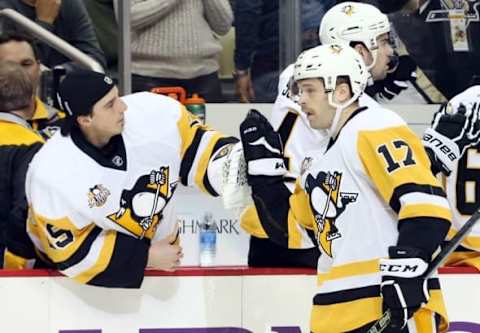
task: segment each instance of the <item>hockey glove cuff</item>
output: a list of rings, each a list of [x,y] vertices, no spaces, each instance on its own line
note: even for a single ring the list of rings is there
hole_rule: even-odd
[[[431,157],[432,161],[431,160],[432,164],[438,164],[440,169],[446,176],[450,175],[450,174],[453,169],[455,164],[460,156],[460,151],[458,145],[452,140],[436,131],[432,128],[428,128],[424,133],[422,139],[424,147],[428,148],[432,151],[434,156]]]
[[[420,250],[412,248],[393,246],[389,248],[389,259],[380,259],[380,270],[382,273],[381,294],[383,298],[383,304],[384,310],[389,309],[391,312],[391,327],[402,329],[406,325],[407,321],[423,304],[428,302],[430,296],[428,291],[426,279],[423,276],[428,268],[428,263],[424,258]]]

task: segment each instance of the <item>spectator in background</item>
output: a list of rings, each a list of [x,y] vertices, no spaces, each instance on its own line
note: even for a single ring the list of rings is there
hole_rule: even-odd
[[[235,0],[235,5],[234,9],[235,17],[235,51],[234,56],[235,70],[233,75],[235,82],[236,91],[239,96],[240,102],[244,103],[255,102],[272,102],[276,99],[278,81],[279,67],[279,6],[278,1],[262,0]]]
[[[234,9],[235,17],[235,51],[234,60],[236,69],[233,74],[235,81],[236,91],[239,96],[240,102],[250,102],[273,103],[277,95],[279,68],[279,6],[278,1],[257,0],[236,0]],[[335,0],[302,0],[302,48],[307,49],[319,44],[318,31],[319,23],[325,12],[335,4]]]
[[[54,125],[55,122],[64,117],[63,113],[43,102],[38,96],[41,71],[41,66],[36,46],[33,40],[27,35],[16,32],[4,32],[0,34],[0,61],[10,61],[16,63],[22,67],[28,75],[33,87],[35,95],[35,110],[33,116],[27,120],[35,131],[44,131],[45,134],[51,133],[48,128]]]
[[[327,11],[336,4],[336,0],[302,0],[302,49],[305,50],[316,46],[320,44],[318,32],[319,30],[319,24],[326,11]]]
[[[30,257],[34,255],[33,248],[25,232],[28,206],[25,195],[25,181],[27,168],[33,156],[41,147],[43,140],[30,126],[27,121],[32,117],[34,110],[34,89],[31,79],[21,66],[13,62],[1,61],[0,66],[0,166],[1,171],[0,176],[0,254],[1,258],[0,265],[10,268],[16,268],[25,267],[26,261],[20,259],[8,251],[3,252],[6,247],[14,249],[16,253],[27,253]]]
[[[103,53],[100,49],[92,24],[82,0],[69,0],[65,1],[59,0],[0,0],[0,9],[9,8],[15,10],[64,40],[94,59],[105,68],[105,59]],[[66,57],[52,48],[43,43],[39,45],[40,53],[40,57],[42,64],[50,68],[61,65],[68,71],[77,66]],[[4,26],[3,29],[11,29],[15,24],[9,21],[8,23],[2,22]]]
[[[478,41],[480,36],[479,7],[479,0],[446,1],[434,0],[383,0],[378,2],[379,8],[386,13],[393,13],[390,18],[395,27],[399,37],[405,45],[406,49],[432,84],[425,91],[434,103],[442,102],[452,98],[474,83],[476,78],[480,77],[480,45]]]
[[[114,2],[113,0],[84,0],[85,5],[92,20],[93,24],[99,44],[105,55],[106,63],[106,69],[110,76],[117,77],[118,75],[118,28],[115,15]]]
[[[154,87],[165,86],[183,86],[189,94],[197,93],[203,97],[209,102],[223,102],[220,81],[218,75],[219,64],[218,56],[222,49],[220,42],[215,34],[224,35],[230,30],[233,18],[229,0],[131,0],[132,42],[132,88],[134,92],[149,90]]]

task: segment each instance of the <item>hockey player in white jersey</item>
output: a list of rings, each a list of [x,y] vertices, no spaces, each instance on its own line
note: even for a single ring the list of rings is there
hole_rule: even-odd
[[[426,130],[423,137],[424,144],[431,156],[435,156],[432,162],[434,172],[442,172],[446,189],[447,197],[452,208],[453,217],[452,226],[449,232],[448,239],[452,238],[474,212],[480,208],[480,188],[478,183],[479,177],[478,171],[480,167],[479,153],[480,131],[480,86],[473,86],[454,97],[435,114],[432,124],[432,128]],[[480,225],[476,225],[457,249],[451,255],[444,264],[452,266],[471,266],[480,270]]]
[[[375,82],[387,76],[388,62],[392,50],[388,42],[390,27],[387,16],[371,5],[359,3],[345,2],[331,8],[322,19],[319,32],[322,43],[336,42],[354,46],[367,64],[372,78]],[[315,254],[315,243],[310,232],[292,221],[272,221],[257,207],[249,207],[242,216],[241,225],[251,236],[249,255],[249,262],[255,266],[270,263],[267,259],[280,250],[284,255],[276,257],[280,264],[289,265],[295,264],[309,266],[316,265]],[[293,64],[286,68],[280,76],[278,89],[279,93],[272,110],[271,123],[282,139],[288,172],[285,177],[285,185],[293,192],[293,179],[299,175],[300,165],[306,151],[325,143],[326,131],[311,129],[305,115],[300,110],[295,93],[296,88],[292,80]],[[453,149],[467,148],[478,140],[478,136],[462,136],[462,132],[467,133],[474,124],[466,122],[467,117],[451,119],[447,116],[438,119],[436,127],[429,130],[429,137],[436,142],[442,142]],[[456,155],[453,160],[445,154],[445,150],[435,149],[425,141],[428,155],[432,163],[432,172],[448,175],[455,166],[460,155]],[[365,93],[359,98],[360,106],[380,107],[378,103]],[[462,141],[452,139],[460,136],[464,137]],[[269,226],[275,222],[276,228]],[[295,259],[300,254],[303,259]],[[281,251],[280,247],[289,247]],[[452,121],[458,125],[451,126]],[[466,149],[460,149],[463,153]],[[471,252],[468,256],[474,256]]]
[[[325,13],[320,25],[319,35],[321,43],[329,43],[333,42],[345,44],[354,47],[368,65],[368,69],[373,80],[381,80],[386,77],[390,60],[393,53],[389,40],[390,25],[387,16],[380,12],[376,7],[367,4],[346,2],[335,6]],[[244,230],[251,235],[249,253],[249,266],[305,266],[316,267],[319,253],[312,233],[290,220],[280,221],[268,221],[268,215],[263,214],[262,210],[257,205],[248,207],[241,217],[241,225]],[[326,139],[326,131],[313,129],[309,125],[306,115],[301,113],[299,105],[295,101],[295,88],[293,82],[293,64],[285,69],[280,76],[278,89],[279,93],[273,107],[271,121],[273,126],[282,138],[288,171],[285,177],[285,184],[292,192],[294,187],[294,180],[300,173],[300,165],[307,151],[316,147]],[[364,93],[360,98],[360,106],[378,106],[378,102]]]
[[[31,210],[26,229],[42,262],[81,283],[110,287],[137,288],[141,285],[146,267],[168,270],[176,269],[182,256],[182,250],[178,242],[178,229],[170,201],[175,197],[174,192],[178,185],[195,186],[209,195],[216,196],[222,193],[221,178],[223,160],[228,157],[237,139],[225,136],[203,125],[178,102],[168,97],[145,92],[119,97],[117,88],[108,76],[90,71],[81,71],[68,74],[59,87],[59,102],[68,117],[61,131],[53,136],[33,160],[28,171],[26,190]]]
[[[380,317],[385,309],[390,309],[392,314],[392,328],[384,332],[445,332],[448,327],[446,313],[437,276],[425,280],[422,275],[450,228],[451,212],[441,185],[430,171],[430,162],[421,142],[400,117],[387,109],[361,106],[357,98],[363,93],[368,77],[367,69],[358,53],[348,46],[329,44],[308,50],[301,54],[295,64],[294,77],[300,87],[299,102],[311,128],[326,131],[328,136],[327,145],[321,145],[306,154],[293,194],[285,188],[282,177],[287,171],[284,161],[280,136],[262,115],[252,110],[239,127],[253,195],[269,213],[269,221],[297,221],[314,232],[322,253],[318,262],[318,289],[313,301],[310,330],[315,333],[364,332]]]

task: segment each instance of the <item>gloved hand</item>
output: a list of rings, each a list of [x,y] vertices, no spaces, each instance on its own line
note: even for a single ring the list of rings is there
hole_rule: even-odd
[[[279,134],[273,128],[266,118],[260,112],[251,109],[240,125],[240,133],[245,159],[247,163],[247,175],[249,184],[252,185],[280,180],[287,171],[283,154],[283,145]]]
[[[444,105],[435,113],[431,127],[426,130],[423,136],[423,142],[425,147],[429,149],[434,154],[432,163],[438,163],[440,170],[448,176],[453,169],[455,162],[462,156],[466,149],[479,143],[480,139],[480,101],[473,103],[460,103],[457,105],[448,104]]]
[[[379,98],[387,100],[391,100],[397,95],[408,88],[408,82],[416,82],[416,72],[417,64],[410,56],[406,55],[402,55],[395,58],[392,72],[388,73],[385,79],[380,81],[375,82],[375,90],[377,91]]]
[[[381,294],[383,298],[383,308],[391,310],[391,327],[401,329],[406,325],[408,319],[425,303],[427,303],[430,297],[427,287],[426,280],[423,275],[428,268],[428,264],[422,251],[414,248],[391,246],[389,249],[389,259],[380,259],[380,270],[382,273]]]

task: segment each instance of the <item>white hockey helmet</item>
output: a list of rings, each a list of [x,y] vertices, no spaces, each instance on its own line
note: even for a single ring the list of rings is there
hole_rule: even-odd
[[[319,31],[319,37],[322,44],[333,43],[350,44],[352,42],[360,42],[364,44],[372,54],[373,62],[366,68],[370,70],[375,64],[378,50],[377,37],[382,34],[390,32],[390,24],[387,16],[374,6],[369,4],[353,2],[343,2],[333,7],[325,13],[321,21]]]
[[[330,128],[330,132],[336,127],[341,112],[359,98],[367,85],[368,80],[370,76],[362,57],[354,49],[347,45],[333,44],[325,44],[307,50],[301,53],[296,60],[294,67],[294,78],[295,82],[305,79],[319,78],[323,81],[329,104],[338,110]],[[350,84],[352,96],[349,100],[341,104],[336,103],[333,97],[337,82],[338,77],[348,77]]]
[[[369,76],[368,71],[362,58],[354,49],[346,45],[332,44],[325,44],[307,50],[301,53],[297,59],[294,66],[294,81],[311,78],[319,78],[323,79],[325,90],[329,95],[329,101],[332,106],[337,107],[345,107],[333,103],[332,93],[335,89],[338,77],[349,77],[352,93],[352,100],[349,104],[358,98],[363,92],[367,84]]]

